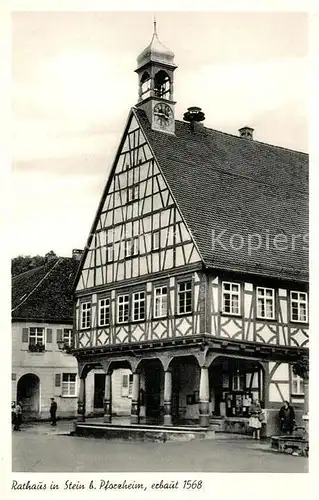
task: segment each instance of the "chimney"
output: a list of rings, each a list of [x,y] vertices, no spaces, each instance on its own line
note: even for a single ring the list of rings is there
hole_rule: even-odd
[[[184,113],[183,120],[189,122],[190,122],[190,127],[193,132],[199,131],[203,130],[204,126],[201,122],[205,120],[205,115],[202,111],[200,107],[192,106],[187,109],[187,112]]]
[[[83,250],[79,249],[73,249],[72,252],[72,258],[77,261],[80,261],[83,254]]]
[[[245,126],[239,129],[240,138],[244,138],[253,140],[253,135],[254,129],[247,126]]]

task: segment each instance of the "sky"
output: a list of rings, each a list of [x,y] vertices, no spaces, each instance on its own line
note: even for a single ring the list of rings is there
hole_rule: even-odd
[[[43,255],[52,249],[60,256],[70,256],[73,248],[84,247],[130,108],[137,103],[137,77],[134,72],[137,55],[150,43],[153,27],[153,12],[13,12],[12,17],[12,68],[13,162],[12,174],[13,210],[11,224],[11,255]],[[297,150],[308,151],[307,82],[308,27],[306,14],[295,12],[226,13],[218,12],[161,12],[156,14],[158,35],[162,43],[174,51],[178,68],[175,72],[174,98],[177,102],[175,117],[180,120],[189,106],[200,106],[206,114],[205,126],[237,135],[240,127],[248,125],[255,129],[254,139]]]

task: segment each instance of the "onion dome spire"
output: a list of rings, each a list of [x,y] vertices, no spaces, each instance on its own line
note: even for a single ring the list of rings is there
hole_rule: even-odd
[[[174,53],[169,49],[163,45],[158,38],[156,20],[154,17],[154,24],[153,35],[150,43],[140,54],[137,59],[138,69],[151,61],[168,65],[175,67],[174,58]]]

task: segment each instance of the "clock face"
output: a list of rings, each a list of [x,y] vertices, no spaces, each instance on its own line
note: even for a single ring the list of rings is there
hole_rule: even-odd
[[[173,118],[173,112],[171,108],[168,104],[163,103],[159,103],[155,105],[154,110],[154,115],[156,123],[161,127],[165,128],[166,127],[172,122]]]

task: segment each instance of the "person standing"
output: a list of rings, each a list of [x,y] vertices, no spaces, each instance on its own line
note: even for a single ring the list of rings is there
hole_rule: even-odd
[[[15,425],[15,420],[16,416],[15,407],[16,406],[14,401],[12,401],[11,408],[11,421],[12,425]]]
[[[22,407],[21,402],[18,402],[15,407],[15,419],[14,430],[18,431],[22,430],[20,428],[22,421]]]
[[[295,423],[295,413],[293,408],[289,403],[288,401],[284,401],[284,405],[280,408],[279,415],[281,427],[281,431],[285,434],[292,434]]]
[[[255,399],[251,405],[249,409],[250,418],[249,419],[249,427],[252,428],[253,432],[253,438],[259,440],[260,438],[261,421],[262,409],[261,407],[258,399]]]
[[[56,416],[57,408],[57,404],[53,397],[52,399],[51,397],[50,414],[51,425],[56,426],[57,419]]]

